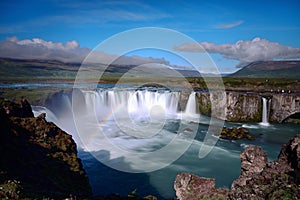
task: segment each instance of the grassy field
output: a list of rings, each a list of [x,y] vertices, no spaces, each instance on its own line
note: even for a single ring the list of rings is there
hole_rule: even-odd
[[[222,79],[213,77],[201,77],[197,78],[193,77],[188,77],[183,71],[174,75],[173,70],[167,69],[155,68],[155,70],[147,68],[136,68],[133,66],[121,66],[117,65],[108,67],[100,78],[96,76],[99,75],[99,69],[105,69],[105,65],[91,65],[83,71],[83,79],[77,82],[82,83],[121,84],[129,84],[139,86],[161,86],[173,88],[181,88],[208,89],[221,89],[225,87],[226,90],[238,91],[245,92],[249,91],[258,92],[283,92],[300,93],[300,79],[294,78],[289,79],[285,78],[247,78],[223,77]],[[0,61],[0,84],[33,83],[66,83],[73,84],[80,66],[79,64],[73,63],[63,63],[59,61],[24,60],[15,60],[2,58]],[[53,93],[63,89],[64,88],[46,87],[31,89],[21,87],[10,89],[3,86],[0,90],[0,97],[12,99],[24,97],[34,104],[41,104],[47,97]]]
[[[102,84],[127,84],[139,86],[163,86],[173,88],[190,88],[191,86],[195,89],[202,89],[204,90],[208,89],[219,89],[220,85],[216,83],[217,78],[188,78],[184,79],[176,77],[160,78],[159,77],[153,78],[129,78],[120,80],[119,78],[111,77],[103,77],[100,81],[93,79],[81,81],[84,83],[96,83],[98,82]],[[256,78],[238,78],[224,77],[222,79],[226,90],[230,91],[251,92],[280,92],[284,91],[286,93],[300,93],[300,82],[296,79],[282,79],[274,78],[270,79]],[[42,105],[44,100],[50,95],[63,89],[64,88],[51,87],[29,88],[19,87],[17,88],[0,88],[0,97],[11,99],[26,98],[35,105]],[[49,78],[41,79],[36,79],[21,78],[17,79],[4,79],[0,80],[0,83],[12,84],[13,83],[68,83],[73,84],[75,79],[69,79],[57,78],[53,79]]]

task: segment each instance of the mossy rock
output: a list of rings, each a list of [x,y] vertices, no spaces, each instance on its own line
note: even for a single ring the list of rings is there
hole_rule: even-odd
[[[20,180],[24,193],[24,197],[34,198],[39,199],[43,197],[58,199],[66,198],[71,194],[80,198],[90,197],[92,193],[87,176],[84,171],[80,160],[77,156],[77,150],[76,145],[72,137],[60,129],[55,124],[45,121],[45,114],[36,118],[32,117],[21,118],[21,117],[6,116],[6,122],[0,124],[0,150],[1,156],[0,170],[6,173],[0,175],[0,184],[4,182],[5,188],[11,186],[11,191],[17,191],[17,186],[5,184],[6,180]],[[11,197],[11,199],[16,199],[19,197]]]
[[[221,131],[220,138],[224,139],[233,140],[238,140],[243,139],[252,140],[256,139],[251,135],[249,134],[249,130],[243,127],[237,127],[229,128],[223,127]]]

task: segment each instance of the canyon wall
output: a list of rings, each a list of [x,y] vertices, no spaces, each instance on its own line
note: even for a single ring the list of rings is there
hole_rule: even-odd
[[[263,103],[262,100],[263,96],[267,99],[267,103],[266,107],[268,115],[267,117],[269,122],[278,123],[282,123],[287,118],[292,115],[300,112],[300,94],[276,93],[262,93],[246,92],[224,91],[196,91],[197,106],[196,110],[205,115],[215,117],[224,120],[234,122],[262,122]],[[66,91],[61,91],[53,94],[46,99],[44,103],[46,107],[56,113],[61,113],[64,109],[66,99],[72,99],[72,92],[81,92],[78,90],[72,91],[71,89]],[[192,91],[181,91],[179,97],[177,110],[184,111],[191,92]],[[83,95],[78,95],[81,98],[83,103],[85,101]],[[168,94],[168,91],[164,91],[159,94]]]
[[[272,94],[271,105],[269,120],[272,122],[277,122],[281,123],[282,122],[287,118],[292,115],[298,113],[300,113],[300,95],[282,94],[274,94],[273,96]]]
[[[268,104],[266,108],[268,113],[268,118],[270,122],[281,123],[287,118],[293,114],[300,113],[300,96],[296,94],[276,93],[261,93],[263,94],[255,93],[245,93],[239,92],[228,91],[224,92],[197,92],[197,99],[199,110],[201,113],[209,116],[213,116],[227,121],[236,122],[258,122],[262,121],[262,113],[263,109],[262,100],[262,96],[268,99]],[[211,113],[213,109],[215,112]]]

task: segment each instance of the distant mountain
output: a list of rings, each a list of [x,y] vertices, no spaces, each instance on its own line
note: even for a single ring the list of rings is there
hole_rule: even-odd
[[[264,61],[254,62],[246,66],[240,70],[228,76],[231,77],[239,77],[260,78],[300,78],[300,60],[296,60],[292,61]]]
[[[75,77],[80,65],[79,63],[65,63],[60,61],[54,60],[45,60],[23,59],[16,59],[4,58],[0,58],[0,79],[13,78],[26,78],[30,79],[39,78],[56,78],[61,77],[70,78]]]
[[[46,79],[56,78],[63,79],[74,79],[82,63],[67,63],[55,60],[42,60],[26,59],[22,59],[0,58],[0,79],[12,79],[16,78],[29,79],[39,78]],[[169,68],[156,66],[155,64],[151,65],[151,64],[147,67],[143,67],[136,65],[127,65],[113,64],[108,67],[103,64],[91,64],[88,68],[87,74],[91,77],[93,77],[101,71],[104,72],[103,76],[108,77],[117,78],[122,76],[126,74],[130,76],[145,77],[143,76],[160,77],[214,77],[218,75],[212,74],[200,74],[197,70],[183,69],[185,70],[179,69]],[[177,72],[173,71],[176,70]]]

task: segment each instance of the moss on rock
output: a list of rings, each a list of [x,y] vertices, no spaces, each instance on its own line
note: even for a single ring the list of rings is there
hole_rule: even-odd
[[[248,129],[247,129],[243,127],[237,127],[229,128],[223,127],[221,131],[220,138],[224,139],[233,140],[245,139],[250,140],[254,140],[255,138],[251,135],[249,133]]]
[[[4,108],[0,108],[1,123],[0,126],[0,152],[1,156],[0,165],[0,170],[4,172],[0,174],[0,184],[6,185],[7,180],[16,180],[22,187],[24,192],[22,197],[37,198],[45,197],[59,199],[68,197],[71,194],[78,197],[88,197],[92,195],[91,188],[87,176],[84,171],[80,160],[77,156],[77,150],[76,145],[72,137],[60,129],[55,124],[45,121],[45,115],[43,114],[38,117],[17,117],[8,115]],[[0,189],[0,197],[6,197],[10,198],[4,190],[5,186]]]

